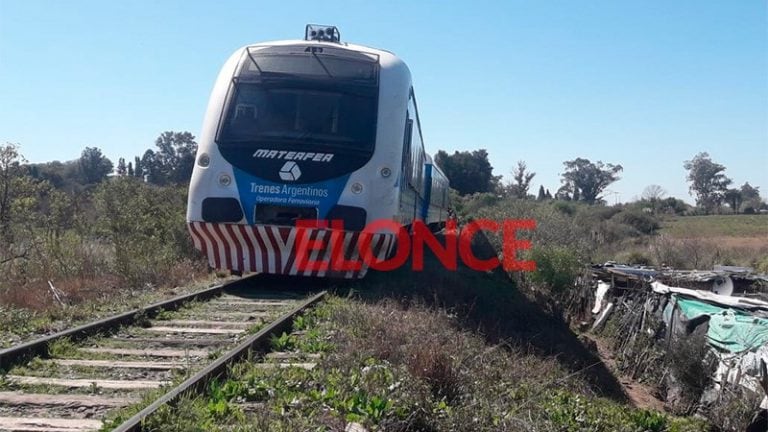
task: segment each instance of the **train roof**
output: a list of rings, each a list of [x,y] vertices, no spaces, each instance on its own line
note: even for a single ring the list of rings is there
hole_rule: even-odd
[[[351,51],[359,52],[378,56],[381,59],[386,59],[402,61],[397,55],[387,50],[374,48],[362,45],[353,44],[345,42],[335,42],[297,39],[295,40],[283,40],[262,42],[246,45],[241,49],[280,46],[305,45],[324,46],[339,49],[347,49]]]

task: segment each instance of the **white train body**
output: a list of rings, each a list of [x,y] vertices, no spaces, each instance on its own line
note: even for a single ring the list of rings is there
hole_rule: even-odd
[[[365,225],[384,218],[406,226],[421,218],[439,224],[442,212],[426,202],[432,182],[425,182],[426,160],[408,66],[390,52],[360,46],[312,39],[255,44],[238,49],[225,63],[214,86],[206,112],[189,191],[187,222],[196,247],[207,255],[211,267],[235,271],[346,277],[362,277],[366,270],[303,269],[295,259],[301,238],[326,242],[331,236],[329,229],[311,229],[307,238],[297,234],[296,220],[343,220],[344,257],[358,259],[357,242]],[[374,255],[384,258],[395,245],[394,236],[384,231],[375,234],[370,244]],[[331,247],[312,249],[311,260],[331,259]]]

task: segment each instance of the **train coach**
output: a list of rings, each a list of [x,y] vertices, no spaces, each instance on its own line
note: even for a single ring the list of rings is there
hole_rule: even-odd
[[[336,27],[308,25],[303,40],[262,43],[241,48],[226,61],[213,88],[204,121],[189,190],[187,222],[195,247],[206,255],[211,267],[239,273],[252,272],[275,274],[354,278],[365,276],[367,265],[344,270],[326,267],[305,268],[297,257],[312,243],[308,258],[314,261],[329,261],[333,254],[342,254],[345,260],[359,261],[362,242],[379,260],[389,255],[395,246],[395,236],[390,230],[366,230],[373,221],[387,220],[406,227],[418,220],[439,228],[448,217],[448,180],[425,152],[410,72],[404,62],[388,51],[341,42]],[[338,221],[342,226],[303,228],[305,221]]]

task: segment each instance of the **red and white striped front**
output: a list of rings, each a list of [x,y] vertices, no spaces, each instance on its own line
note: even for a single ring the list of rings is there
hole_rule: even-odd
[[[367,250],[378,260],[382,260],[389,255],[396,242],[395,235],[387,233],[374,234],[313,228],[301,228],[266,225],[253,225],[193,222],[189,222],[188,227],[196,248],[206,254],[211,268],[272,274],[313,276],[320,277],[361,278],[366,274],[368,267],[360,255],[361,244]],[[314,262],[325,262],[330,263],[340,259],[353,262],[361,260],[361,268],[353,270],[338,270],[331,266],[308,266],[301,257]],[[370,235],[370,243],[363,241],[365,235]],[[335,249],[332,244],[342,244]],[[311,241],[315,245],[308,250]]]

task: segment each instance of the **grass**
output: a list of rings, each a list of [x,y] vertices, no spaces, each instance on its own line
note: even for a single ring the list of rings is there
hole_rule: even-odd
[[[174,288],[169,287],[146,290],[119,290],[112,288],[105,288],[100,295],[82,300],[81,302],[64,307],[47,302],[36,302],[29,299],[19,300],[23,294],[17,294],[6,303],[4,299],[10,295],[9,293],[0,293],[0,348],[4,348],[51,333],[58,332],[76,325],[130,310],[161,300],[171,298],[182,294],[199,290],[213,282],[209,276],[203,279],[191,282],[187,286]],[[167,319],[167,311],[162,311],[161,316]],[[42,294],[48,295],[47,291]]]
[[[740,237],[764,237],[768,243],[768,215],[709,215],[707,216],[698,216],[676,217],[663,221],[661,233],[680,238]]]
[[[306,337],[326,342],[320,364],[314,370],[257,368],[247,361],[232,368],[231,379],[211,384],[206,396],[183,399],[175,409],[165,408],[147,421],[146,428],[157,431],[224,430],[250,431],[343,430],[349,422],[361,423],[370,431],[432,431],[455,430],[500,431],[677,431],[702,431],[705,426],[698,420],[672,417],[660,413],[635,409],[608,399],[594,397],[581,375],[570,373],[556,361],[502,345],[490,345],[477,335],[460,328],[455,317],[443,311],[416,304],[405,306],[390,300],[369,304],[350,299],[333,297],[299,320],[307,332],[296,337],[296,347],[300,349]]]

